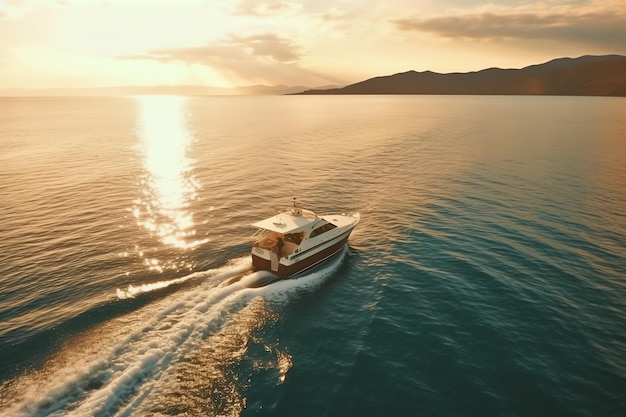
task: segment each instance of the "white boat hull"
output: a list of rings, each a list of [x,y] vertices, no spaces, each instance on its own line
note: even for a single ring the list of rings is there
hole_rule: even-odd
[[[346,243],[358,220],[357,216],[354,222],[350,225],[334,231],[333,235],[312,243],[311,246],[279,258],[276,252],[270,249],[265,249],[258,247],[253,247],[252,254],[252,262],[254,270],[267,270],[272,272],[284,279],[297,275],[330,258],[342,249]]]

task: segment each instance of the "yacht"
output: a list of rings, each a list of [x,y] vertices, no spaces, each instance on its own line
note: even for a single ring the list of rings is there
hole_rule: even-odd
[[[253,243],[251,252],[253,269],[270,271],[284,279],[292,277],[328,259],[341,250],[347,242],[349,236],[359,221],[359,214],[328,214],[319,216],[312,211],[301,207],[294,197],[292,207],[286,211],[277,214],[271,217],[253,224],[259,230],[252,236]]]

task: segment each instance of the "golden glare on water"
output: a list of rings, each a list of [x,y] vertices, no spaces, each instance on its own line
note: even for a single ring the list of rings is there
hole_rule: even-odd
[[[157,236],[163,244],[183,249],[189,249],[206,242],[209,239],[195,239],[195,226],[191,204],[197,197],[198,184],[194,178],[191,167],[191,160],[188,155],[193,136],[189,129],[185,112],[187,98],[174,96],[144,96],[138,98],[140,105],[137,127],[137,133],[139,140],[138,148],[141,155],[145,174],[141,180],[140,193],[134,203],[133,214],[138,224]]]

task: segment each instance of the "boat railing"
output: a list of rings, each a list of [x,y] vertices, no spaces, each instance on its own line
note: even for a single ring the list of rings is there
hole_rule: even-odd
[[[323,217],[342,216],[346,216],[351,217],[357,220],[361,219],[360,218],[360,214],[358,212],[350,213],[342,212],[338,212],[336,213],[332,213],[324,214]]]
[[[250,236],[249,240],[255,243],[257,243],[267,236],[270,232],[268,230],[264,229],[258,229],[254,234]]]

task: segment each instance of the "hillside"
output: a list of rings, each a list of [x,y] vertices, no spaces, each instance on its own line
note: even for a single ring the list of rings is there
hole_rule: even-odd
[[[376,77],[341,88],[318,90],[308,90],[296,94],[433,94],[476,95],[565,95],[588,96],[626,96],[626,57],[618,55],[606,55],[604,56],[585,56],[577,58],[560,58],[542,64],[529,66],[521,69],[508,69],[490,68],[475,72],[443,74],[429,71],[420,72],[410,71],[387,76]]]
[[[280,95],[298,92],[311,87],[299,86],[267,86],[261,85],[226,88],[201,86],[187,85],[181,85],[177,86],[128,86],[106,87],[82,88],[66,88],[32,89],[15,88],[9,89],[0,89],[0,96],[17,97],[81,96],[117,96],[140,95],[183,95],[187,96],[202,95]]]

